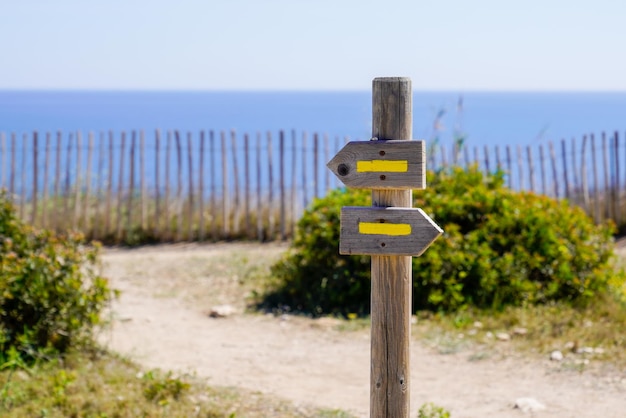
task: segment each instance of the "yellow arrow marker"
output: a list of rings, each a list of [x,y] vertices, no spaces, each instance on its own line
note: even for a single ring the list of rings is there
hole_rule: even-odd
[[[365,161],[357,161],[357,172],[408,172],[408,160],[367,160]]]
[[[411,235],[411,224],[399,224],[381,223],[359,222],[359,233],[371,235],[372,234],[381,235],[398,236]]]

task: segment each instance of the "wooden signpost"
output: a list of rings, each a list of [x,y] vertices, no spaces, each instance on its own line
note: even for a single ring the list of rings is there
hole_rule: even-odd
[[[357,188],[380,189],[425,189],[425,148],[424,141],[405,141],[376,139],[371,141],[353,141],[345,145],[327,165],[330,170],[348,187]]]
[[[340,254],[372,254],[371,281],[371,363],[370,386],[370,417],[409,418],[410,333],[412,277],[412,255],[421,255],[443,231],[420,209],[412,209],[412,189],[425,189],[425,147],[423,141],[409,141],[412,136],[412,98],[411,81],[407,78],[376,78],[373,82],[373,121],[371,141],[348,143],[327,165],[347,187],[372,188],[372,207],[342,207],[341,221]]]

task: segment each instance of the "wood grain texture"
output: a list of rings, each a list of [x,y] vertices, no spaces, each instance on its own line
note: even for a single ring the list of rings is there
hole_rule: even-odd
[[[412,265],[410,256],[372,256],[371,279],[371,358],[370,381],[370,417],[409,418],[410,382],[410,334]],[[373,80],[372,108],[373,112],[372,137],[383,139],[408,140],[412,138],[412,92],[410,78],[378,78]],[[412,195],[411,190],[372,190],[372,205],[382,207],[411,207]]]
[[[327,166],[347,187],[358,188],[395,189],[401,190],[410,189],[424,189],[426,185],[426,153],[424,141],[388,140],[377,140],[375,141],[352,141],[347,144],[328,162]],[[372,171],[359,171],[357,167],[359,162],[380,162],[380,166],[384,167],[386,163],[401,162],[406,161],[406,171],[397,171],[397,172],[373,169]]]
[[[341,212],[340,254],[351,255],[421,255],[443,231],[419,208],[402,208],[344,207]],[[385,233],[385,229],[398,225],[408,225],[409,235],[392,235]],[[380,224],[381,233],[374,234],[370,233],[365,234],[360,232],[360,226],[367,223]]]

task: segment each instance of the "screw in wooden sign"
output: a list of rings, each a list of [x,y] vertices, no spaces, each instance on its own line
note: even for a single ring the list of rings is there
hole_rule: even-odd
[[[412,98],[411,81],[407,78],[376,78],[373,82],[373,117],[372,136],[378,140],[348,143],[327,165],[347,187],[372,188],[372,207],[355,208],[351,207],[342,208],[340,244],[340,254],[372,254],[371,279],[371,344],[370,417],[409,418],[410,374],[410,335],[412,272],[411,255],[420,255],[443,232],[422,210],[412,208],[412,189],[425,189],[425,147],[423,141],[409,141],[412,136]]]

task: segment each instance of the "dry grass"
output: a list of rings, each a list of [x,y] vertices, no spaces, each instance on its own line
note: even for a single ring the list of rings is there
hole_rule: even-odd
[[[230,388],[210,387],[196,377],[189,375],[175,375],[157,370],[143,371],[130,362],[117,356],[101,352],[73,353],[64,359],[42,364],[29,369],[3,370],[0,374],[2,389],[0,397],[0,416],[7,417],[114,417],[124,418],[147,417],[262,418],[266,417],[291,418],[311,417],[328,418],[350,418],[349,414],[336,410],[319,410],[308,407],[295,405],[279,398],[240,389]]]

